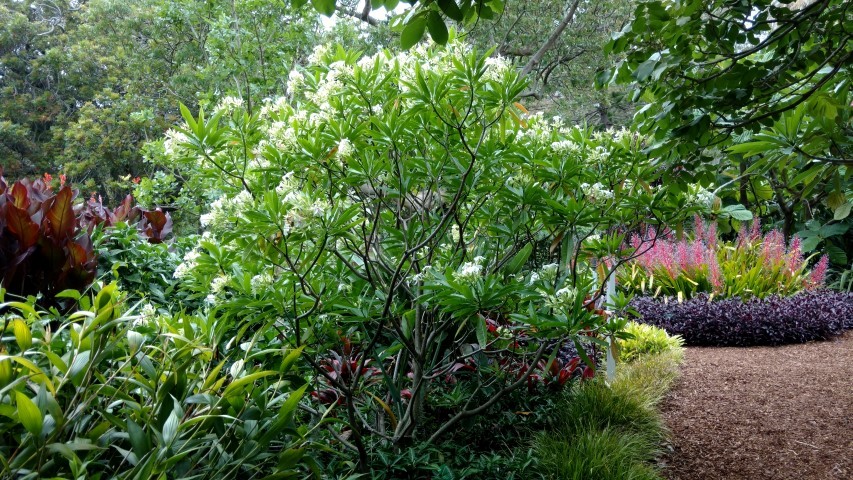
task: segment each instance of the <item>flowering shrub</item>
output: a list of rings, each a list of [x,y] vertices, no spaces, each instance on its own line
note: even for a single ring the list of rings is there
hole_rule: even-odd
[[[226,318],[244,333],[262,331],[262,340],[297,346],[316,375],[314,399],[340,405],[347,422],[345,443],[358,452],[361,469],[366,468],[369,439],[403,445],[416,433],[430,443],[464,419],[484,412],[509,393],[530,383],[532,375],[554,375],[558,384],[579,368],[568,359],[555,366],[547,359],[566,343],[605,342],[598,336],[611,333],[607,317],[592,304],[600,301],[604,281],[623,260],[624,232],[642,222],[664,222],[676,215],[665,188],[649,188],[659,173],[642,161],[641,139],[628,131],[596,133],[531,114],[516,100],[526,84],[506,62],[469,51],[454,42],[443,48],[420,47],[397,55],[385,51],[364,59],[341,49],[317,48],[308,67],[293,71],[288,80],[288,96],[271,100],[252,115],[237,102],[225,99],[210,117],[182,108],[187,125],[169,132],[163,148],[188,180],[215,194],[200,221],[205,233],[173,273],[195,299],[204,299],[212,315]],[[352,343],[352,355],[329,356],[344,337]],[[434,398],[463,398],[441,411]],[[441,422],[424,424],[443,410]],[[521,369],[501,369],[501,365],[522,365]]]
[[[770,295],[792,295],[804,290],[816,289],[823,285],[828,265],[828,257],[822,257],[811,271],[807,267],[807,262],[802,253],[801,240],[795,236],[787,246],[781,231],[774,230],[762,236],[759,221],[755,219],[749,231],[744,225],[735,243],[718,241],[714,222],[708,226],[697,216],[692,240],[677,241],[670,235],[659,235],[652,229],[643,237],[634,234],[630,244],[640,253],[620,274],[620,285],[629,292],[689,298],[703,292],[718,297],[764,298]]]
[[[775,345],[827,339],[853,327],[853,294],[846,292],[821,291],[807,291],[788,297],[774,295],[761,299],[754,298],[744,301],[738,298],[711,301],[707,295],[701,294],[694,298],[680,302],[670,297],[659,298],[639,297],[633,299],[631,305],[637,312],[639,322],[663,328],[671,334],[682,336],[688,345],[746,346],[759,345]]]

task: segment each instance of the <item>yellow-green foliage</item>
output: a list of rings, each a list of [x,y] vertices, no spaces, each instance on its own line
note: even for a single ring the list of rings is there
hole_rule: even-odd
[[[534,445],[534,450],[539,458],[538,472],[543,479],[620,479],[661,479],[653,465],[653,460],[660,452],[660,445],[665,436],[665,428],[656,407],[676,379],[683,349],[679,346],[659,353],[640,356],[635,361],[621,365],[616,379],[609,387],[600,380],[585,383],[561,400],[556,407],[556,418],[552,429],[537,436]]]
[[[625,331],[633,336],[633,338],[619,340],[620,359],[626,362],[630,362],[645,354],[655,354],[670,351],[678,352],[680,356],[683,349],[683,339],[679,336],[671,336],[663,329],[648,325],[634,322],[629,322],[626,327]]]

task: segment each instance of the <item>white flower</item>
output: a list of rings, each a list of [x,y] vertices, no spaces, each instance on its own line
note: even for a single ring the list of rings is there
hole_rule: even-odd
[[[205,298],[205,303],[212,306],[217,304],[217,299],[216,295],[212,294],[208,294]]]
[[[269,273],[264,273],[253,276],[250,282],[252,293],[255,295],[259,295],[266,291],[275,281],[273,276]]]
[[[182,279],[189,275],[192,269],[196,268],[197,261],[201,254],[196,248],[186,253],[183,258],[183,262],[176,267],[173,277],[177,279]]]
[[[150,304],[151,303],[146,303],[141,309],[139,315],[133,322],[133,326],[137,326],[144,325],[152,321],[156,317],[157,313],[155,307]]]
[[[591,164],[600,164],[605,162],[610,158],[610,153],[608,149],[603,146],[598,145],[593,149],[589,150],[588,155],[587,161]]]
[[[686,201],[687,206],[697,206],[708,209],[712,208],[714,202],[716,198],[715,194],[711,191],[708,190],[697,184],[688,185],[688,189]]]
[[[546,296],[545,302],[548,307],[553,308],[570,308],[573,304],[577,295],[577,290],[572,287],[568,286],[560,289],[555,292],[554,296]]]
[[[555,280],[558,272],[559,266],[557,263],[542,265],[539,277],[543,279],[548,282],[551,282]]]
[[[236,110],[242,108],[243,104],[243,99],[239,97],[227,96],[220,100],[219,104],[215,107],[214,112],[222,112],[225,114],[231,114]]]
[[[458,244],[459,243],[461,238],[459,226],[457,224],[453,224],[451,228],[451,237],[454,244]]]
[[[474,283],[482,276],[483,266],[479,263],[484,260],[483,257],[476,257],[473,262],[467,262],[461,266],[459,270],[453,274],[455,279],[458,281],[466,283]]]
[[[226,275],[218,275],[211,283],[210,288],[213,293],[221,293],[225,288],[230,280],[230,277]]]
[[[485,63],[486,69],[484,76],[485,80],[491,80],[501,82],[508,71],[512,68],[510,63],[505,58],[498,55],[487,58]]]
[[[571,140],[562,140],[555,142],[551,143],[551,148],[557,153],[565,155],[578,155],[581,151],[581,145]]]
[[[163,147],[166,155],[171,156],[178,152],[182,148],[181,144],[186,143],[188,140],[185,134],[174,129],[170,129],[166,132]]]
[[[599,203],[613,198],[614,196],[612,191],[608,189],[602,184],[598,182],[590,186],[587,182],[581,185],[581,189],[588,199],[594,203]]]
[[[353,149],[352,145],[349,139],[343,137],[340,141],[337,147],[336,155],[341,158],[348,158],[351,156]]]
[[[528,285],[532,285],[535,283],[540,280],[540,276],[538,273],[534,272],[533,272],[530,277],[530,279],[528,283]]]
[[[322,62],[324,57],[328,54],[329,50],[329,45],[322,44],[314,47],[312,52],[307,59],[310,64],[318,64]]]
[[[286,85],[287,91],[292,97],[296,91],[297,91],[304,85],[305,81],[304,75],[299,71],[294,69],[290,71],[287,81]]]

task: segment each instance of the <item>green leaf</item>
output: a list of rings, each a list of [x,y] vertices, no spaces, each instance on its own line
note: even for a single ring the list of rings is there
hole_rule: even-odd
[[[300,401],[309,385],[307,383],[290,394],[287,399],[282,405],[279,411],[279,416],[285,418],[290,418],[298,406],[299,401]]]
[[[285,374],[290,370],[294,363],[300,356],[305,346],[301,346],[292,350],[287,354],[282,363],[281,370],[282,373]]]
[[[506,274],[511,275],[518,273],[527,261],[532,253],[533,249],[532,243],[528,243],[520,250],[513,257],[503,268]]]
[[[430,11],[427,22],[427,26],[431,37],[432,37],[433,41],[440,45],[443,45],[447,43],[449,36],[447,28],[440,14],[435,11]]]
[[[174,440],[177,435],[178,427],[179,429],[181,415],[178,408],[173,409],[163,426],[162,434],[164,443],[168,446]]]
[[[487,344],[487,334],[486,323],[484,319],[478,316],[472,318],[473,323],[474,321],[475,331],[478,343],[481,349],[485,349]]]
[[[16,394],[16,401],[18,414],[18,418],[20,422],[28,432],[34,436],[40,436],[43,426],[43,418],[41,412],[32,400],[23,393],[18,391]]]
[[[28,350],[32,345],[32,335],[27,323],[20,319],[16,319],[12,321],[12,327],[16,342],[21,350],[24,351]]]
[[[438,0],[437,3],[442,12],[449,18],[455,21],[460,22],[465,18],[462,12],[459,8],[454,0]]]
[[[409,49],[420,41],[423,36],[427,23],[426,17],[422,15],[418,15],[411,19],[405,26],[401,34],[401,47],[404,49]]]
[[[595,364],[589,357],[583,348],[578,338],[573,338],[573,342],[580,357],[594,372],[596,369]]]
[[[326,16],[331,16],[335,13],[336,0],[311,0],[312,6],[320,13]]]
[[[230,383],[226,388],[223,393],[223,397],[227,397],[236,393],[241,387],[253,382],[258,379],[268,376],[277,374],[279,372],[271,371],[261,371],[248,375]]]
[[[139,459],[143,458],[151,449],[151,444],[148,436],[141,427],[132,420],[128,418],[127,425],[128,435],[133,451]]]
[[[851,207],[853,207],[853,203],[849,202],[846,202],[835,209],[834,212],[833,219],[837,221],[843,220],[849,216],[851,211]]]
[[[848,265],[848,258],[845,251],[839,247],[835,245],[828,245],[826,248],[827,255],[832,263],[839,265]]]
[[[721,213],[727,214],[727,215],[736,220],[743,221],[748,221],[753,219],[752,213],[740,204],[733,205],[727,206],[721,209]]]

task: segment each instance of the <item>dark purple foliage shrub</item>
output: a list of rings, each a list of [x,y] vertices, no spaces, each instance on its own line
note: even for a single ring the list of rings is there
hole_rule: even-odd
[[[668,333],[682,335],[687,345],[702,346],[736,346],[777,345],[827,339],[853,327],[853,293],[822,290],[805,292],[789,297],[772,296],[764,299],[752,299],[745,301],[735,298],[709,301],[708,296],[704,294],[680,303],[672,298],[637,297],[630,303],[638,314],[638,321],[665,329]]]

